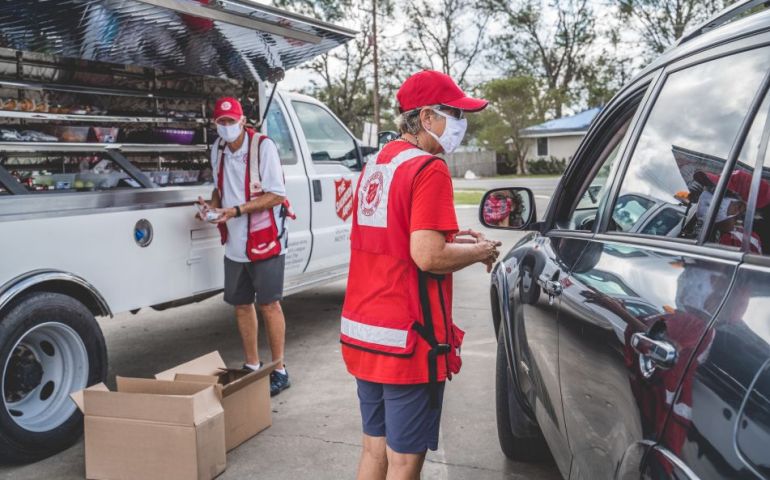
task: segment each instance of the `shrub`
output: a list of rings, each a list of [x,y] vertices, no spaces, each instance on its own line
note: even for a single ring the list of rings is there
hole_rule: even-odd
[[[534,175],[560,175],[565,171],[567,164],[566,159],[558,159],[552,156],[549,158],[539,158],[528,162],[528,173]]]

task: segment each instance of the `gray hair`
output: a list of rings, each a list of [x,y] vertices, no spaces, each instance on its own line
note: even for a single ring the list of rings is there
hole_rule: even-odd
[[[420,112],[424,107],[419,108],[404,112],[395,119],[396,126],[400,134],[408,133],[416,136],[422,129],[422,124],[420,120]],[[432,110],[430,114],[434,114]]]
[[[414,109],[403,113],[396,118],[396,126],[400,134],[408,133],[416,136],[421,129],[421,124],[419,115],[420,109]]]

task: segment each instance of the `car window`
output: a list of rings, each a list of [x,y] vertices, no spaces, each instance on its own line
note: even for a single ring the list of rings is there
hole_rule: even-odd
[[[609,189],[609,180],[614,174],[623,141],[627,134],[633,112],[627,113],[628,117],[615,132],[611,134],[610,140],[601,148],[599,156],[599,166],[593,178],[579,197],[579,201],[570,214],[567,221],[557,223],[557,227],[572,230],[579,230],[590,231],[593,227],[598,209]]]
[[[747,230],[742,223],[726,226],[732,228],[722,228],[718,223],[714,226],[716,231],[710,241],[722,244],[729,242],[730,245],[743,247],[744,237],[747,237],[746,251],[753,254],[770,255],[770,157],[769,150],[762,140],[762,136],[770,136],[770,95],[768,95],[755,118],[736,167],[729,177],[726,194],[727,198],[737,198],[744,206],[748,203],[754,177],[759,176],[757,180],[757,196],[751,230],[751,234],[747,235]],[[754,166],[759,162],[763,167],[755,171]]]
[[[312,161],[317,162],[338,162],[351,168],[357,164],[357,151],[356,144],[353,138],[332,114],[320,106],[306,102],[296,101],[293,104],[310,150]]]
[[[643,234],[654,235],[665,235],[680,225],[684,217],[684,213],[677,209],[673,208],[664,208],[658,213],[652,216],[650,220],[644,223],[643,227],[639,232]]]
[[[759,86],[770,65],[770,49],[763,48],[744,52],[704,63],[673,73],[668,76],[643,129],[624,176],[608,227],[611,231],[683,238],[694,240],[699,236],[713,200],[713,189],[721,174],[727,157]],[[741,223],[745,204],[727,201],[725,209],[720,202],[720,221],[733,224]],[[657,213],[639,214],[642,205],[646,211]]]
[[[273,102],[270,107],[266,115],[265,122],[265,132],[275,143],[277,147],[282,165],[297,164],[297,157],[293,141],[289,127],[284,114],[280,106]]]

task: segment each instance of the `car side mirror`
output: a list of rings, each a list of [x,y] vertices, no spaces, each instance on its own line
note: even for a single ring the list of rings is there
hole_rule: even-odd
[[[398,132],[392,131],[381,131],[378,136],[378,143],[380,149],[387,143],[396,139],[399,138]]]
[[[479,218],[481,223],[488,228],[516,230],[526,230],[537,218],[535,200],[533,192],[529,188],[514,187],[489,190],[484,196],[480,205]]]
[[[362,146],[360,148],[362,156],[362,161],[364,165],[374,158],[376,158],[376,155],[379,151],[378,147]]]

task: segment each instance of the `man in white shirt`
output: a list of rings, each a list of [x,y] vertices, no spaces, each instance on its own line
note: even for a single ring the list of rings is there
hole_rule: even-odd
[[[236,317],[245,355],[244,369],[258,370],[262,365],[258,351],[258,326],[255,299],[266,326],[272,359],[284,358],[285,321],[280,302],[283,292],[285,254],[287,243],[284,204],[286,193],[279,153],[273,141],[245,127],[246,123],[240,102],[233,98],[221,98],[216,103],[214,117],[219,137],[212,147],[211,162],[216,187],[209,203],[199,198],[202,209],[200,218],[207,214],[212,215],[211,221],[218,224],[225,246],[225,277],[224,300],[235,307]],[[275,239],[269,243],[273,248],[261,258],[252,261],[246,243],[255,230],[253,216],[271,220]],[[271,396],[291,386],[284,364],[280,368],[271,373]],[[250,152],[258,151],[258,179],[246,178],[250,173]],[[261,192],[253,196],[249,189],[256,182]],[[252,142],[259,142],[257,149]]]

